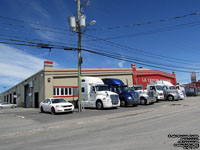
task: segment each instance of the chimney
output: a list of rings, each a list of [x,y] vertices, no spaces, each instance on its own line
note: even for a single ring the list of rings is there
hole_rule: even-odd
[[[173,83],[175,86],[177,82],[176,81],[176,73],[174,72],[172,72],[172,74],[174,77]]]
[[[46,60],[45,62],[44,60],[44,71],[52,71],[53,67],[53,62],[51,61]]]
[[[133,72],[136,71],[136,65],[135,64],[131,64],[132,70]]]

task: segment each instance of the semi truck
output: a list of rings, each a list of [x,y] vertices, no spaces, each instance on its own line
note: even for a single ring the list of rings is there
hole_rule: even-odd
[[[140,104],[144,105],[151,104],[155,103],[156,101],[155,91],[151,90],[143,90],[143,85],[135,85],[131,87],[130,86],[131,90],[136,91],[139,93],[140,100]]]
[[[116,108],[120,106],[120,102],[118,94],[115,93],[110,91],[109,90],[108,86],[104,84],[104,83],[100,78],[94,77],[82,77],[81,83],[82,89],[82,106],[88,108],[95,108],[99,109],[110,108]]]
[[[124,107],[127,106],[136,106],[140,103],[139,94],[138,92],[132,91],[130,90],[128,86],[124,85],[124,84],[120,79],[110,78],[106,78],[102,79],[105,84],[108,85],[108,86],[110,90],[111,91],[116,93],[119,94],[120,104],[120,106]]]
[[[151,82],[148,86],[147,84],[147,89],[156,90],[154,91],[158,94],[155,94],[159,97],[156,98],[160,99],[172,101],[173,100],[179,100],[180,98],[180,97],[177,90],[175,89],[171,89],[169,88],[173,85],[169,82],[165,81],[156,81],[152,83]],[[161,90],[163,94],[161,97]],[[160,95],[160,97],[158,96]]]

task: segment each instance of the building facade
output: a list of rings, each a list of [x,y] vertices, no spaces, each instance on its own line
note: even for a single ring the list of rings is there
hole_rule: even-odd
[[[44,69],[40,71],[23,81],[11,88],[2,93],[1,94],[1,100],[5,102],[14,103],[19,106],[28,108],[33,107],[38,108],[40,103],[43,99],[51,97],[58,98],[64,98],[68,100],[77,100],[78,96],[77,87],[78,83],[77,82],[77,78],[78,74],[77,69],[57,69],[53,68],[53,61],[44,61]],[[175,73],[170,74],[161,71],[138,68],[134,65],[132,65],[131,68],[106,68],[82,69],[82,76],[92,76],[102,78],[117,78],[121,80],[126,84],[130,86],[138,84],[143,84],[144,89],[148,83],[158,80],[165,80],[170,82],[175,85],[176,83],[176,77]]]

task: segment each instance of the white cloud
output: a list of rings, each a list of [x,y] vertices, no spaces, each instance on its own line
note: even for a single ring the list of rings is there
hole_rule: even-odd
[[[118,66],[121,68],[123,68],[125,61],[120,61],[119,63],[118,61]]]
[[[43,64],[44,60],[40,58],[38,58],[13,47],[1,44],[0,45],[0,49],[1,53],[0,58],[0,71],[1,69],[0,76],[0,84],[7,85],[12,85],[16,84],[20,81],[23,80],[28,77],[40,70],[43,69]]]

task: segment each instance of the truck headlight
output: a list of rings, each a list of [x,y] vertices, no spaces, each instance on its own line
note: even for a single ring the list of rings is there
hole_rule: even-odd
[[[130,96],[129,95],[128,100],[132,100],[132,97]]]
[[[108,100],[109,102],[109,98],[105,97],[104,96],[103,101],[107,102]]]

